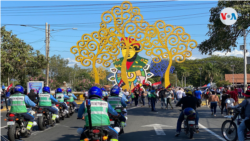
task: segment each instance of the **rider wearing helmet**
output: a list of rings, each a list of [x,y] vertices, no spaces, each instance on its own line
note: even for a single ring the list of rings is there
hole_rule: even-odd
[[[29,121],[26,128],[29,132],[30,134],[30,130],[34,124],[35,126],[36,124],[37,123],[33,120],[36,119],[27,111],[26,104],[29,106],[34,107],[37,105],[31,100],[30,100],[28,96],[23,94],[24,92],[24,88],[20,85],[16,85],[14,88],[14,94],[12,94],[9,98],[8,102],[8,106],[11,106],[10,113],[16,113],[21,114],[24,118],[25,120]]]
[[[105,88],[101,88],[102,92],[102,97],[103,97],[106,102],[107,100],[108,94]]]
[[[122,97],[119,97],[120,91],[120,89],[117,85],[115,86],[111,89],[111,93],[109,94],[112,96],[109,96],[107,102],[111,105],[113,109],[116,109],[116,112],[121,113],[122,111],[121,109],[117,109],[115,108],[119,108],[121,107],[126,108],[127,104],[126,106],[126,99]],[[125,121],[120,120],[122,121],[121,124],[123,126],[125,125]],[[124,108],[123,111],[125,116],[127,113],[127,112]]]
[[[69,98],[67,101],[68,102],[72,102],[74,108],[78,107],[77,106],[76,102],[73,100],[78,98],[72,93],[72,92],[71,88],[67,88],[67,94]]]
[[[65,113],[68,113],[68,109],[67,111],[68,108],[66,104],[64,103],[64,99],[68,99],[70,98],[66,95],[62,93],[62,89],[61,88],[57,88],[56,91],[56,92],[55,96],[59,103],[61,103],[63,107]]]
[[[57,116],[58,112],[58,110],[56,108],[52,107],[52,100],[53,102],[57,102],[59,101],[55,99],[50,93],[50,87],[46,86],[44,87],[43,88],[43,93],[41,94],[39,94],[39,106],[46,107],[46,109],[52,113],[52,120],[55,120]]]
[[[196,110],[197,107],[200,107],[200,104],[198,99],[192,95],[192,94],[191,90],[187,91],[186,94],[187,96],[180,99],[178,103],[177,102],[176,106],[181,106],[182,104],[182,110],[186,109],[187,108],[191,108],[195,110]],[[175,136],[178,136],[180,133],[181,129],[181,125],[184,119],[184,114],[185,113],[181,112],[178,119],[177,123],[177,127]],[[197,131],[198,131],[198,126],[199,116],[197,110],[196,113],[195,123]]]
[[[91,105],[95,105],[94,107],[92,106],[90,107],[91,111],[91,113],[96,113],[92,115],[91,116],[92,126],[101,126],[107,130],[108,130],[111,137],[111,140],[109,141],[118,141],[118,132],[114,129],[110,127],[110,121],[108,113],[109,113],[114,116],[119,116],[119,115],[112,107],[108,102],[102,100],[102,93],[101,89],[95,86],[93,86],[93,87],[89,89],[89,97],[91,104]],[[82,119],[84,113],[85,117],[85,121],[89,121],[88,117],[87,108],[84,107],[86,107],[85,100],[80,106],[78,112],[78,119]],[[80,140],[82,141],[86,138],[85,134],[82,134]],[[87,122],[86,122],[84,130],[85,130],[89,127],[89,123]]]

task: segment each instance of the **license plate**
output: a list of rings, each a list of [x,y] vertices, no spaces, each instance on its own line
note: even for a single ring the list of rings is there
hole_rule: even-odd
[[[114,121],[110,121],[110,124],[114,124]]]
[[[37,116],[43,116],[43,114],[37,114]]]
[[[15,122],[14,121],[11,121],[7,122],[7,125],[15,125]]]
[[[195,121],[188,121],[188,124],[195,124]]]

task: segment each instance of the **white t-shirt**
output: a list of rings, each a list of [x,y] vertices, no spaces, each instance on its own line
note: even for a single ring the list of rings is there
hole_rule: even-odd
[[[229,98],[227,99],[226,99],[225,103],[229,105],[227,106],[234,106],[234,104],[235,100],[233,98]]]
[[[176,92],[176,94],[178,99],[181,99],[183,95],[183,91],[179,90]]]
[[[159,96],[159,92],[158,90],[156,94],[157,96],[158,98]]]
[[[168,92],[165,92],[167,96],[167,98],[172,98],[172,96],[173,92],[171,90],[168,94]]]
[[[123,92],[124,94],[124,95],[128,96],[129,94],[128,90],[127,92]]]

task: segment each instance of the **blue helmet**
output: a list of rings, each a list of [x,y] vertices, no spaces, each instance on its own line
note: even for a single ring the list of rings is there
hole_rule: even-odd
[[[67,92],[72,92],[71,88],[67,88]]]
[[[106,91],[106,89],[105,88],[101,88],[102,91]]]
[[[109,94],[114,95],[119,95],[120,91],[120,87],[116,85],[117,86],[115,86],[111,89],[111,93]]]
[[[193,108],[187,107],[189,108],[185,108],[183,111],[184,115],[189,116],[195,116],[196,114],[195,110]]]
[[[50,87],[46,86],[44,87],[43,88],[43,92],[51,93],[50,92]]]
[[[61,88],[57,88],[56,92],[58,93],[62,93],[62,89]]]
[[[16,85],[14,88],[14,92],[19,92],[23,94],[24,92],[24,88],[20,85]]]
[[[92,96],[96,96],[102,98],[102,93],[101,89],[96,86],[94,86],[90,88],[88,93],[90,97]]]

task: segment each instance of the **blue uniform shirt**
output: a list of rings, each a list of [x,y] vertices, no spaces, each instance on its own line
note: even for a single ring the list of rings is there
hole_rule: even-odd
[[[72,96],[74,99],[78,99],[77,98],[72,92]]]
[[[85,111],[85,104],[84,106],[85,100],[80,106],[78,110],[78,118],[82,118]],[[111,115],[117,116],[118,114],[112,107],[108,102],[108,113],[113,114]]]
[[[50,99],[54,102],[58,102],[58,101],[54,96],[50,95]]]

